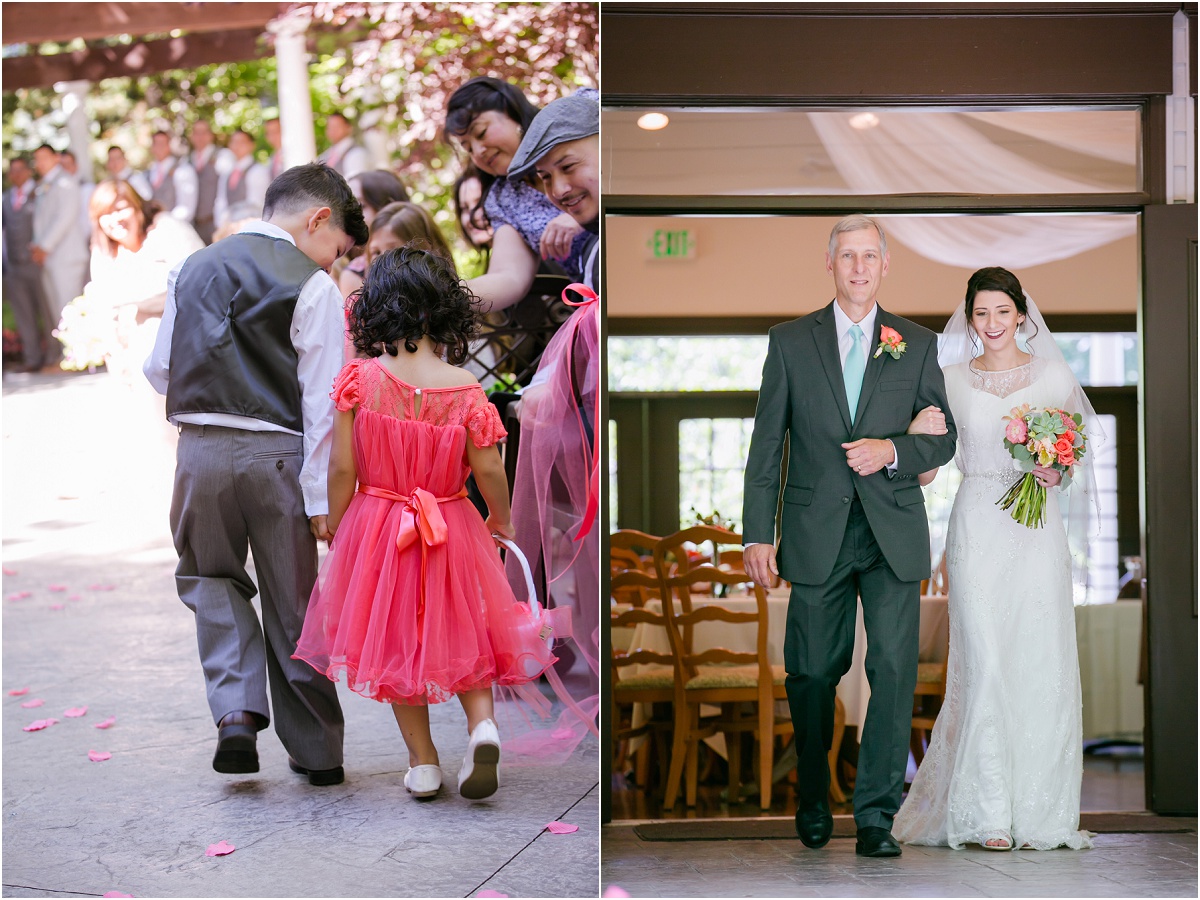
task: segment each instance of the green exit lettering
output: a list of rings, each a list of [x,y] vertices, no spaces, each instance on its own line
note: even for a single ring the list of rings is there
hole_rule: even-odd
[[[695,246],[693,236],[686,230],[655,229],[648,244],[652,257],[656,259],[687,259],[693,256]]]

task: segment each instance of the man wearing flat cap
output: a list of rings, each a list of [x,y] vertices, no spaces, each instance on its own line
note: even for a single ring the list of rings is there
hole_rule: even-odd
[[[576,219],[594,238],[585,249],[584,282],[596,291],[598,285],[599,251],[599,106],[596,92],[585,91],[551,102],[534,117],[509,167],[508,177],[512,179],[535,171],[542,181],[544,191],[553,204]]]

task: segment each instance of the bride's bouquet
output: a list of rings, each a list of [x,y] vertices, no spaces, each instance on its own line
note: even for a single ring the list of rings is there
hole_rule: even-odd
[[[1028,403],[1011,409],[1011,414],[1002,418],[1006,423],[1004,445],[1024,473],[996,503],[1004,509],[1010,509],[1014,520],[1030,528],[1039,528],[1045,523],[1046,488],[1037,483],[1033,470],[1036,464],[1062,472],[1061,486],[1065,488],[1070,484],[1074,466],[1081,461],[1087,450],[1087,439],[1081,414],[1053,408],[1031,408]]]

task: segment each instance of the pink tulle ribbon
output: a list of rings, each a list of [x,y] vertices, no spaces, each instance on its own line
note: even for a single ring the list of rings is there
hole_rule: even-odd
[[[595,411],[593,422],[593,439],[590,458],[587,462],[590,466],[588,496],[579,529],[573,540],[579,542],[590,532],[598,516],[600,495],[599,467],[600,415],[601,410],[600,391],[596,390]],[[600,311],[598,294],[584,284],[574,283],[567,286],[562,293],[563,302],[567,305],[578,308],[591,308],[593,316],[574,317],[572,324],[572,334],[567,346],[567,372],[572,371],[572,351],[575,335],[585,319],[593,324],[599,335],[599,321]],[[581,411],[576,411],[581,434],[581,444],[586,447],[586,429]],[[574,302],[568,298],[568,291],[574,291],[586,299],[581,302]]]

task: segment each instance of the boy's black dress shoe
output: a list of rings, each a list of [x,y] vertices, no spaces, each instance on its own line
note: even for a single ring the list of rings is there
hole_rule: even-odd
[[[901,855],[901,848],[888,829],[877,826],[868,826],[857,830],[856,855],[880,858],[897,857]]]
[[[833,826],[833,819],[827,800],[820,800],[814,804],[800,805],[796,813],[795,820],[797,833],[804,845],[813,849],[821,848],[828,842],[832,834]]]
[[[307,776],[310,784],[316,786],[327,786],[339,784],[344,781],[344,770],[341,765],[330,769],[320,770],[311,770],[301,766],[289,757],[288,761],[290,769],[295,773]]]
[[[235,711],[224,716],[218,726],[218,745],[213,761],[213,768],[218,772],[230,774],[245,774],[259,772],[259,763],[256,745],[258,726],[252,713],[245,711]]]

